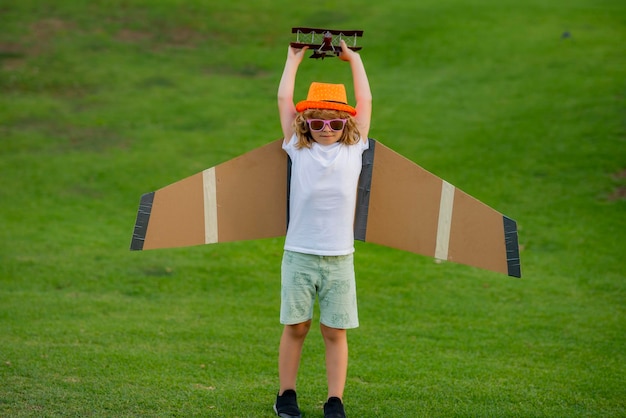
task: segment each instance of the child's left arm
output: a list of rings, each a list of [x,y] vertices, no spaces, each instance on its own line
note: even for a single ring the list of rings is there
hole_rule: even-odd
[[[348,48],[344,40],[341,40],[342,51],[339,57],[343,60],[350,63],[352,71],[357,114],[355,118],[361,135],[365,143],[368,139],[368,135],[370,126],[372,107],[372,95],[368,79],[360,54]]]

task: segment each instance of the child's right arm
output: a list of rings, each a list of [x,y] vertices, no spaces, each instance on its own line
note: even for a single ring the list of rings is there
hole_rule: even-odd
[[[295,81],[298,68],[308,47],[300,49],[295,49],[290,46],[288,52],[287,58],[279,86],[277,95],[280,120],[285,142],[289,141],[294,133],[293,123],[297,114],[293,100]]]
[[[341,40],[342,53],[340,55],[340,59],[349,62],[352,70],[357,114],[355,118],[361,135],[364,142],[368,142],[368,136],[370,127],[372,108],[372,95],[367,75],[363,63],[359,54],[349,49],[344,40]]]

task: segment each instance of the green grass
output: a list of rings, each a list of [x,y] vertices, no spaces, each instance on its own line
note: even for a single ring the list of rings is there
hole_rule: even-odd
[[[375,98],[371,136],[519,222],[523,276],[521,280],[358,242],[356,259],[361,327],[350,333],[351,362],[345,400],[350,417],[626,417],[626,276],[624,266],[626,247],[626,6],[619,0],[526,1],[455,0],[451,1],[318,2],[306,5],[285,1],[216,2],[212,1],[60,1],[6,0],[0,10],[0,417],[98,416],[269,417],[277,385],[279,278],[282,238],[147,252],[128,252],[139,196],[255,148],[281,136],[274,98],[293,25],[365,29],[362,52]],[[321,336],[315,328],[306,343],[299,383],[301,405],[307,417],[320,417],[326,390]],[[302,98],[312,80],[351,83],[347,64],[331,60],[303,63],[295,93]]]

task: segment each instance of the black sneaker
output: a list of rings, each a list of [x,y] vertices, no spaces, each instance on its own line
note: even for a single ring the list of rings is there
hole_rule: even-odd
[[[279,417],[284,418],[302,418],[297,402],[296,392],[290,389],[284,391],[283,395],[277,395],[276,402],[274,406],[274,410]]]
[[[344,407],[341,400],[337,397],[330,397],[324,405],[324,418],[346,418]]]

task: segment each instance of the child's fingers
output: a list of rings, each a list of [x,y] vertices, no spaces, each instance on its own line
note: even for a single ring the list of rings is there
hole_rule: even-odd
[[[339,56],[342,60],[347,61],[351,60],[350,59],[350,54],[354,52],[348,48],[346,43],[345,40],[341,39],[340,41],[340,45],[342,50]]]
[[[289,46],[288,53],[288,57],[292,58],[296,58],[300,60],[301,60],[304,54],[308,48],[308,46],[304,46],[303,48],[295,48],[291,46]]]

